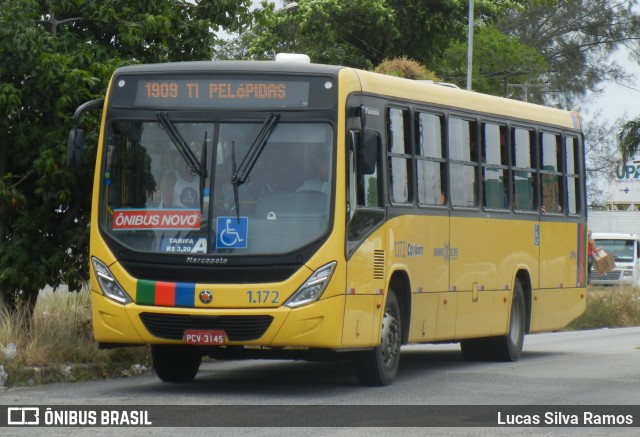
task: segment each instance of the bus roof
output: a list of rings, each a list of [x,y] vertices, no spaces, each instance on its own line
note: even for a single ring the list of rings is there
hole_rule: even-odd
[[[538,122],[573,129],[580,129],[580,117],[577,113],[550,107],[461,89],[427,82],[410,80],[358,70],[358,75],[364,92],[369,92],[400,97],[415,100],[417,95],[419,101],[444,107],[490,114],[501,117],[506,117]]]
[[[118,68],[113,75],[124,73],[137,74],[180,73],[241,72],[320,74],[337,75],[341,73],[355,76],[360,84],[362,92],[395,97],[436,105],[449,109],[468,110],[485,114],[538,122],[565,128],[580,129],[580,117],[577,113],[511,99],[474,92],[427,82],[401,78],[348,67],[331,65],[281,61],[192,61],[166,63],[131,65]]]
[[[298,62],[276,61],[190,61],[188,62],[177,62],[131,65],[118,68],[114,74],[125,73],[145,74],[172,73],[210,73],[215,71],[230,72],[246,72],[279,73],[292,72],[304,74],[326,74],[337,75],[339,71],[346,67],[320,64],[310,64]]]

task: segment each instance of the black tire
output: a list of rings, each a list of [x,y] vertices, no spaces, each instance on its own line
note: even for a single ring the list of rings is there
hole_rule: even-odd
[[[486,361],[488,358],[486,351],[487,345],[487,339],[481,338],[473,339],[461,340],[460,343],[462,353],[465,360],[470,361]]]
[[[198,372],[201,362],[201,355],[199,351],[196,347],[183,345],[151,345],[151,353],[154,369],[157,375],[162,381],[172,383],[182,383],[191,382],[195,377]]]
[[[363,351],[358,353],[355,363],[357,376],[361,384],[371,386],[383,386],[390,385],[396,376],[399,365],[401,344],[402,342],[402,326],[400,316],[399,304],[394,292],[390,289],[387,299],[383,316],[381,331],[381,337],[380,344],[372,350]]]
[[[468,361],[517,361],[520,357],[523,350],[526,314],[523,288],[519,280],[516,280],[511,308],[509,330],[506,336],[470,339],[460,341],[461,350],[464,358]]]
[[[509,328],[507,335],[488,339],[486,351],[489,357],[496,361],[517,361],[520,357],[522,353],[525,333],[526,311],[524,297],[523,287],[520,281],[516,279],[512,300]]]

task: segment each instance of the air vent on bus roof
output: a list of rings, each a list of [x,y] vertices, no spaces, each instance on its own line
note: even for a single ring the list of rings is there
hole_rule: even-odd
[[[452,88],[460,89],[461,88],[457,85],[453,83],[443,82],[436,82],[437,86],[438,85],[444,86]]]
[[[308,55],[304,54],[292,53],[277,53],[275,59],[276,61],[281,62],[291,62],[306,63],[310,63],[310,59]]]
[[[461,88],[457,85],[452,83],[444,82],[436,82],[432,80],[424,79],[425,80],[419,79],[418,82],[422,82],[427,83],[434,84],[442,86],[444,86],[452,88],[460,89]]]

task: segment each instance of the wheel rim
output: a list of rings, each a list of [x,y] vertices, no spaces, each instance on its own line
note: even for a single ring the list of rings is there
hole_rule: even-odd
[[[512,344],[516,345],[520,342],[520,337],[522,334],[522,319],[521,306],[519,300],[515,300],[513,305],[510,324],[509,335]]]
[[[387,368],[391,368],[397,359],[400,349],[400,332],[398,320],[391,308],[386,310],[384,315],[382,329],[382,334],[380,350],[383,365]]]

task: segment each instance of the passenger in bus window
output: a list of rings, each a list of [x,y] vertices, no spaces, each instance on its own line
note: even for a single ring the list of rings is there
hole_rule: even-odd
[[[296,192],[309,191],[315,191],[327,194],[329,193],[328,171],[329,162],[328,164],[328,156],[324,153],[318,153],[315,158],[309,158],[304,164],[304,182],[295,190]]]
[[[161,197],[160,208],[167,208],[171,207],[180,208],[199,208],[199,198],[198,193],[200,184],[197,176],[190,169],[182,157],[176,153],[173,157],[173,161],[175,168],[166,172],[161,182]]]

